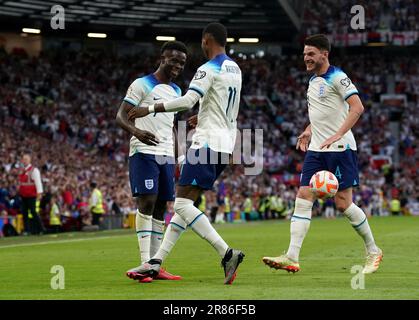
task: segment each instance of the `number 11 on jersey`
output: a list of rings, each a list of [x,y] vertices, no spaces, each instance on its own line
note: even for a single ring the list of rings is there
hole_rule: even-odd
[[[229,91],[228,104],[226,110],[226,114],[229,119],[230,119],[228,112],[231,106],[234,106],[234,104],[236,97],[237,89],[234,87],[229,87],[228,90]]]

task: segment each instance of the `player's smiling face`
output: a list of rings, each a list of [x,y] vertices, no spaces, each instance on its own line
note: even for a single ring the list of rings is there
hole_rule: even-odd
[[[304,48],[304,53],[303,51],[304,58],[304,62],[306,66],[306,70],[311,73],[317,73],[321,68],[327,61],[328,52],[324,50],[321,50],[313,46],[307,46],[307,44]]]
[[[163,54],[162,59],[163,57],[163,69],[166,76],[170,79],[175,79],[183,71],[186,61],[187,57],[185,53],[177,50],[166,50]]]

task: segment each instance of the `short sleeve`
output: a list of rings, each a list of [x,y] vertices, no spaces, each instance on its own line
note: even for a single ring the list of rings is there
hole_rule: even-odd
[[[141,79],[136,79],[129,87],[127,91],[126,95],[123,100],[133,105],[134,106],[138,106],[144,98],[145,96],[145,91]]]
[[[195,74],[193,79],[190,84],[188,90],[192,90],[196,92],[202,97],[206,94],[210,87],[211,87],[214,75],[212,70],[204,65],[199,68]]]
[[[343,72],[339,72],[335,78],[334,77],[333,85],[336,90],[341,97],[345,100],[349,98],[351,96],[355,94],[359,94],[357,89],[348,76]]]

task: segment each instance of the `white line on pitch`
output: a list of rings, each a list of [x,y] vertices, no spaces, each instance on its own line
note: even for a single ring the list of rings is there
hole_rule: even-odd
[[[118,235],[114,236],[109,236],[97,237],[89,238],[73,239],[57,241],[48,241],[31,243],[17,244],[10,245],[0,246],[0,249],[9,248],[21,247],[28,246],[34,246],[41,245],[54,244],[67,243],[84,241],[93,240],[98,240],[112,238],[118,237],[129,236],[130,235]]]

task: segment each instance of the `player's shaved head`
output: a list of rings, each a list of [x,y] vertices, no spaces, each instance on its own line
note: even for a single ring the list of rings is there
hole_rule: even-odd
[[[204,29],[202,35],[203,37],[207,34],[211,35],[214,39],[220,46],[225,47],[227,42],[227,30],[226,28],[223,24],[215,22],[207,25]]]
[[[322,34],[315,34],[317,35],[313,35],[306,38],[304,42],[304,45],[308,46],[312,46],[315,47],[320,50],[324,50],[330,52],[331,50],[331,46],[329,41],[326,35]]]

